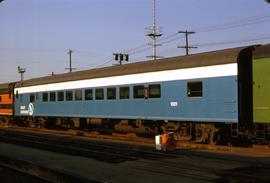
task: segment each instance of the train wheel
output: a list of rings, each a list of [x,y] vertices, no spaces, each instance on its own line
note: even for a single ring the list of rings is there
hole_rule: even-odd
[[[195,127],[195,141],[198,142],[210,144],[215,144],[219,142],[220,136],[218,132],[219,132],[218,128],[216,128],[214,124],[196,124]]]

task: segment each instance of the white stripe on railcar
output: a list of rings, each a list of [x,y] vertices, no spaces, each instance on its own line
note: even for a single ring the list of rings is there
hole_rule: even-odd
[[[87,88],[96,87],[112,86],[117,85],[138,84],[142,83],[161,82],[165,81],[184,80],[204,78],[218,77],[229,76],[233,76],[237,75],[237,63],[233,63],[229,64],[210,66],[201,67],[182,69],[172,70],[152,72],[125,75],[121,76],[115,76],[102,78],[90,79],[75,81],[71,81],[65,82],[31,86],[27,87],[20,87],[15,89],[15,94],[18,90],[18,94],[37,92],[52,91],[71,89]]]

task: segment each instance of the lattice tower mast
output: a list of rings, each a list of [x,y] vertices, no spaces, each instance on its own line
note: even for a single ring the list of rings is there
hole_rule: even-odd
[[[156,60],[158,58],[160,58],[160,56],[157,56],[157,46],[162,46],[159,44],[157,44],[157,40],[161,35],[162,37],[161,31],[161,27],[157,27],[156,22],[156,0],[152,0],[152,19],[153,23],[151,27],[147,27],[146,30],[146,36],[150,37],[152,40],[152,45],[151,43],[152,49],[152,55],[147,57],[153,58],[151,59]]]

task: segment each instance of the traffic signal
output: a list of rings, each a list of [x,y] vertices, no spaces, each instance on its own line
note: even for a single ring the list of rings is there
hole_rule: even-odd
[[[117,53],[113,54],[115,56],[115,60],[118,60],[119,54],[115,54]]]
[[[129,54],[116,53],[112,54],[114,55],[116,61],[129,61]]]
[[[125,54],[125,61],[129,61],[129,55],[127,54]]]
[[[120,54],[120,61],[123,61],[124,59],[124,54]]]

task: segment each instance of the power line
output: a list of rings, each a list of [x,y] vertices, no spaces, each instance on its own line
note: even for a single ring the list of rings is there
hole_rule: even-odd
[[[0,47],[0,51],[16,52],[56,52],[61,53],[65,52],[65,50],[57,49],[44,49],[28,48],[12,48],[4,47]]]
[[[199,33],[216,31],[222,30],[225,30],[235,28],[242,26],[246,26],[256,24],[270,21],[270,16],[268,15],[264,15],[262,16],[250,17],[236,21],[229,23],[213,26],[208,27],[204,28],[197,29],[196,33],[197,32]],[[165,41],[159,43],[161,44],[166,44],[177,40],[180,38],[175,38]],[[163,38],[165,39],[160,39],[159,41],[165,40],[168,38],[174,37],[177,36],[178,33],[174,33],[166,37]],[[185,37],[180,37],[183,38]]]
[[[109,60],[99,65],[95,66],[95,68],[103,66],[107,64],[108,63],[112,62],[114,59],[110,59],[112,60]]]
[[[195,29],[197,33],[203,33],[215,31],[225,30],[239,27],[243,26],[247,26],[256,24],[270,21],[270,16],[268,15],[264,15],[262,16],[250,17],[232,22],[203,28]],[[32,51],[53,52],[62,52],[65,50],[55,49],[49,49],[17,48],[0,48],[0,51],[17,51],[28,52]],[[151,48],[148,43],[147,43],[125,51],[125,53],[127,53],[131,55],[142,53],[147,51]],[[158,44],[167,44],[180,39],[185,38],[183,37],[179,38],[179,34],[178,33],[174,33],[170,35],[169,35],[158,40],[157,41]],[[241,42],[241,40],[235,40],[235,41],[220,42],[210,43],[199,44],[196,46],[205,46],[223,44],[228,44],[237,43]],[[76,50],[76,53],[91,54],[102,55],[96,53],[84,51]],[[111,60],[107,61],[102,64],[101,64],[97,66],[102,66],[114,60],[112,58]],[[258,39],[257,37],[257,39],[247,40],[242,40],[243,41],[249,42],[247,41],[263,40],[263,38]],[[35,62],[41,63],[40,59],[39,61],[31,62],[31,63],[37,63]],[[48,61],[44,61],[44,63],[49,62],[51,61],[46,60]],[[25,62],[30,63],[29,61]]]
[[[101,56],[107,56],[107,55],[95,52],[87,51],[83,50],[79,50],[75,49],[74,51],[77,53],[82,54],[92,55]]]
[[[161,42],[160,44],[164,45],[165,44],[173,42],[177,40],[185,38],[183,37],[185,36],[181,37],[178,36],[178,37],[165,41]]]
[[[123,51],[126,53],[129,53],[130,55],[134,54],[138,52],[138,50],[147,49],[151,48],[149,46],[149,44],[144,44],[143,45],[127,50]]]
[[[129,53],[131,55],[139,53],[142,51],[144,51],[149,50],[150,46],[148,46],[152,43],[145,43],[147,44],[143,44],[134,48],[129,49],[124,51],[125,53]],[[172,33],[174,34],[169,35],[158,40],[156,41],[160,44],[165,44],[179,39],[179,34],[177,33]],[[166,41],[167,39],[171,39],[167,41]],[[174,37],[178,36],[177,37],[177,38]],[[174,38],[172,39],[169,38]]]
[[[224,24],[218,25],[202,28],[200,28],[196,29],[198,33],[206,32],[210,32],[222,30],[226,30],[240,27],[245,26],[253,25],[255,24],[262,23],[270,21],[270,17],[269,15],[265,15],[263,16],[251,17],[235,21],[230,23],[226,23]]]
[[[255,17],[251,17],[230,23],[223,24],[204,28],[201,28],[197,30],[198,33],[216,31],[229,29],[236,28],[240,26],[245,26],[264,22],[269,21],[267,16],[259,16]],[[143,44],[134,48],[125,51],[125,53],[127,53],[131,55],[142,53],[147,51],[151,48],[148,43],[147,44]],[[166,44],[184,38],[184,36],[179,38],[179,36],[178,32],[167,36],[156,41],[160,44]],[[195,45],[198,46],[202,46],[223,44],[238,43],[242,41],[252,41],[265,39],[268,37],[263,37],[263,38],[247,40],[240,40],[223,42],[209,43]],[[113,61],[115,59],[111,59],[101,64],[96,66],[96,67],[100,67],[105,65]]]
[[[136,54],[145,52],[150,50],[151,48],[152,47],[147,47],[133,52],[128,54],[132,55],[135,55]]]
[[[175,53],[179,53],[179,49],[178,48],[174,46],[175,47],[171,47],[167,49],[161,51],[162,54],[165,55],[167,54],[165,53],[169,53],[167,52],[172,53],[172,52]]]
[[[270,39],[270,36],[268,35],[263,35],[259,37],[249,38],[247,38],[235,40],[225,41],[215,42],[209,43],[197,44],[196,46],[202,47],[205,46],[211,46],[224,45],[229,44],[240,43],[251,42],[255,41],[264,40]]]
[[[45,48],[43,49],[39,48],[41,49],[33,48],[18,48],[4,47],[0,47],[0,53],[1,51],[14,52],[38,52],[43,53],[41,52],[62,53],[67,51],[63,49],[51,49]],[[78,54],[84,54],[100,56],[106,56],[106,55],[99,53],[87,51],[75,49],[74,51],[74,49],[72,50]]]
[[[157,44],[158,43],[162,45],[178,40],[183,38],[185,37],[179,37],[179,34],[178,33],[174,33],[172,34],[167,36],[161,39],[157,40]],[[151,47],[150,48],[149,44],[144,44],[142,45],[129,50],[126,50],[125,53],[130,53],[128,54],[132,55],[148,51]],[[173,39],[170,39],[171,38]],[[168,39],[170,40],[167,40]]]

